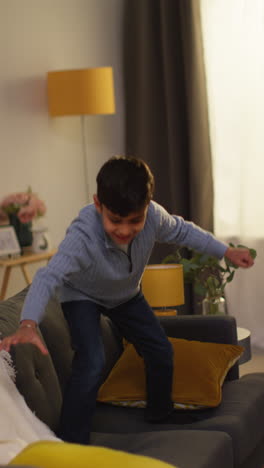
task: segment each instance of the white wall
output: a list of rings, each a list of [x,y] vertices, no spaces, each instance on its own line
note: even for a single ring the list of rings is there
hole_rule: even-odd
[[[46,87],[46,75],[48,71],[53,70],[94,67],[99,66],[113,66],[114,72],[116,103],[116,114],[112,116],[85,116],[86,148],[89,168],[88,175],[91,194],[96,190],[95,179],[96,173],[103,162],[115,153],[124,153],[123,104],[123,89],[121,68],[122,46],[122,26],[123,0],[0,0],[0,52],[1,60],[0,83],[0,199],[9,193],[25,190],[30,185],[47,204],[46,221],[54,247],[61,241],[68,225],[85,203],[85,191],[80,116],[53,118],[48,117]],[[12,272],[8,296],[22,288],[25,284],[20,271]],[[4,272],[0,270],[0,282]]]

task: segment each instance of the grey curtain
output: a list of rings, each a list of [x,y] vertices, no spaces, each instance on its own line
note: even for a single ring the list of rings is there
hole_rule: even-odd
[[[169,212],[181,215],[185,218],[193,221],[208,230],[213,230],[213,188],[206,91],[199,5],[199,0],[125,0],[124,37],[124,60],[126,139],[126,153],[143,158],[150,166],[155,176],[156,184],[155,200],[162,204]],[[159,250],[159,254],[154,254],[153,261],[160,261],[166,250]]]

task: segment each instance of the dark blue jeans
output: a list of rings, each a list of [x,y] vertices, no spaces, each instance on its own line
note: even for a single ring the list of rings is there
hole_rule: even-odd
[[[97,393],[99,388],[101,375],[104,364],[104,351],[100,328],[100,313],[108,316],[118,328],[123,337],[133,344],[138,352],[143,358],[145,363],[146,377],[147,401],[148,408],[166,409],[171,407],[171,394],[173,367],[173,356],[172,347],[152,310],[141,293],[127,302],[112,309],[107,309],[90,301],[81,301],[67,302],[62,304],[64,315],[69,325],[73,348],[75,352],[72,364],[72,373],[65,390],[61,415],[60,429],[58,435],[65,441],[85,444],[89,443],[89,437],[92,417],[95,409]]]

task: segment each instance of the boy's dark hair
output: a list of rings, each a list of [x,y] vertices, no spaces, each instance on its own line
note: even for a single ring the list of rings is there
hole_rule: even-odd
[[[126,216],[143,208],[149,203],[153,196],[154,188],[154,178],[147,164],[142,160],[134,157],[120,156],[114,156],[107,161],[101,168],[96,178],[97,184],[97,195],[100,203],[105,205],[111,211],[122,216]]]

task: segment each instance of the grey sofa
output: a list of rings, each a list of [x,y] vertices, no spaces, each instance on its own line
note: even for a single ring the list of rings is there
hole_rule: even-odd
[[[229,372],[223,387],[222,403],[216,408],[196,411],[182,410],[175,411],[168,422],[160,424],[151,424],[144,421],[142,409],[117,407],[99,403],[95,414],[91,439],[92,444],[123,450],[133,453],[151,456],[168,462],[181,468],[260,468],[264,463],[264,373],[248,374],[239,379],[239,368],[236,364]],[[50,302],[39,330],[49,350],[49,356],[43,356],[33,345],[20,345],[13,347],[11,352],[17,373],[16,382],[18,389],[23,395],[29,407],[52,429],[56,431],[59,418],[63,389],[70,372],[72,353],[68,328],[59,305],[55,300]],[[237,340],[235,319],[229,316],[210,316],[186,315],[185,316],[165,317],[160,320],[169,336],[204,341],[236,344]],[[0,303],[0,330],[2,338],[14,332],[19,324],[21,308],[28,288]],[[103,380],[108,375],[112,367],[122,352],[122,338],[109,319],[101,318],[102,330],[107,359]]]

